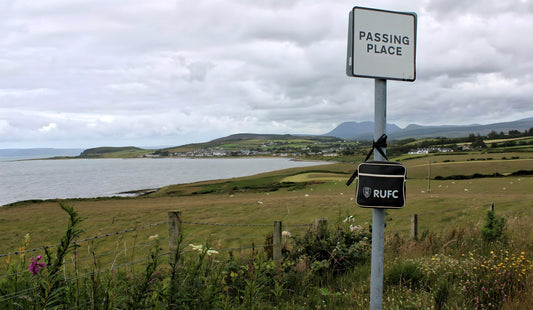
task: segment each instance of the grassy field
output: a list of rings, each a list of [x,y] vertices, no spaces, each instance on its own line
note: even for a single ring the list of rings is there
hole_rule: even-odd
[[[168,211],[181,210],[183,222],[235,224],[271,224],[275,221],[282,221],[284,230],[303,235],[307,229],[300,224],[311,224],[318,218],[326,218],[333,226],[352,214],[357,225],[367,226],[371,223],[372,210],[355,206],[355,186],[347,187],[345,183],[357,165],[347,163],[334,163],[277,171],[246,177],[168,186],[146,196],[135,198],[78,199],[69,201],[84,219],[81,227],[84,231],[81,238],[111,234],[135,227],[158,223],[153,227],[91,241],[83,245],[78,255],[89,263],[94,252],[98,253],[121,249],[121,257],[100,258],[104,265],[112,260],[126,261],[147,255],[149,246],[130,249],[157,235],[161,240],[162,251],[167,251],[168,227],[165,223]],[[457,155],[404,156],[396,158],[408,168],[407,201],[404,209],[386,211],[386,265],[391,264],[398,254],[391,242],[409,239],[411,214],[418,214],[419,235],[435,234],[446,235],[458,230],[479,230],[483,224],[489,205],[494,204],[497,215],[506,218],[509,233],[513,234],[511,247],[531,257],[533,253],[533,230],[530,224],[533,220],[533,176],[506,176],[520,170],[533,170],[533,153],[526,152],[484,154],[472,153]],[[26,249],[57,244],[67,227],[67,217],[55,201],[40,202],[23,202],[0,209],[0,254],[19,250],[26,233],[31,237]],[[184,245],[208,243],[217,249],[263,245],[266,235],[272,232],[272,226],[222,226],[184,224]],[[435,176],[472,175],[476,173],[487,174],[498,173],[505,176],[463,180],[435,180]],[[410,243],[401,252],[405,257],[420,256],[430,259],[424,251],[416,252],[421,243]],[[465,254],[467,249],[463,248],[452,255],[457,257]],[[366,287],[362,293],[353,288],[353,294],[366,294]],[[386,292],[387,297],[397,293]],[[4,263],[4,258],[0,263],[0,269]]]
[[[92,236],[165,221],[169,210],[181,210],[185,221],[221,223],[243,223],[268,224],[281,219],[286,226],[311,223],[317,218],[324,217],[334,221],[352,214],[361,222],[371,222],[371,210],[357,207],[354,202],[355,186],[346,187],[344,183],[355,168],[355,164],[336,163],[311,167],[290,169],[241,178],[168,186],[148,196],[131,199],[100,199],[72,200],[71,202],[84,218],[84,237]],[[504,153],[500,154],[473,154],[420,157],[402,160],[408,171],[407,192],[407,204],[402,210],[388,210],[387,230],[404,233],[409,233],[409,214],[420,214],[420,227],[435,230],[446,229],[452,223],[456,225],[475,225],[481,220],[488,205],[495,203],[498,214],[508,217],[531,215],[533,203],[533,180],[532,176],[488,178],[465,180],[427,180],[429,165],[431,161],[431,177],[440,176],[499,173],[504,175],[520,170],[533,168],[533,153]],[[64,215],[55,201],[33,203],[22,203],[0,209],[0,253],[7,253],[16,248],[26,233],[31,235],[32,243],[36,247],[56,243],[66,224]],[[187,234],[203,236],[216,235],[218,231],[208,232],[212,227],[202,227],[190,226]],[[166,225],[149,230],[147,234],[166,235]],[[233,246],[229,240],[219,241],[220,246]],[[270,229],[264,229],[260,235]],[[236,235],[242,234],[237,230]]]

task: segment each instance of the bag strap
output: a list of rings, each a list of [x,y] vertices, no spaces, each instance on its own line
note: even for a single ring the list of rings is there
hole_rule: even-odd
[[[386,148],[387,146],[386,139],[387,141],[387,135],[383,134],[377,141],[373,141],[372,148],[366,157],[364,161],[365,162],[367,161],[372,154],[375,148],[388,162],[388,158],[382,148]],[[346,183],[347,187],[348,186],[354,181],[358,174],[358,170],[356,169],[352,175]]]

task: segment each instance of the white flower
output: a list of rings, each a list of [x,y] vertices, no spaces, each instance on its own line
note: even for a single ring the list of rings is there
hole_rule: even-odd
[[[191,246],[193,250],[196,251],[202,252],[203,248],[203,247],[200,243],[200,245],[189,244],[190,248]]]
[[[292,237],[291,233],[288,231],[282,231],[282,237],[287,238],[288,238]]]
[[[360,226],[358,225],[350,225],[350,231],[353,232],[360,229]]]
[[[196,251],[200,253],[203,253],[204,250],[203,245],[201,245],[189,244],[189,246],[194,250],[192,251]],[[207,249],[205,253],[209,256],[219,254],[219,252],[215,250],[211,249]]]
[[[219,252],[215,250],[211,249],[208,249],[210,250],[206,250],[208,251],[206,252],[208,256],[216,255],[220,253]]]
[[[353,215],[351,215],[347,217],[343,220],[343,223],[352,222],[354,222],[355,219],[354,219]]]

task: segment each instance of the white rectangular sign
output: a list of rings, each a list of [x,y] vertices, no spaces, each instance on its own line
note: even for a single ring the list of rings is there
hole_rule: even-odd
[[[347,74],[348,76],[410,81],[414,81],[416,77],[415,63],[416,59],[416,37],[417,17],[416,13],[397,12],[359,7],[354,7],[350,14],[350,21],[348,37]]]

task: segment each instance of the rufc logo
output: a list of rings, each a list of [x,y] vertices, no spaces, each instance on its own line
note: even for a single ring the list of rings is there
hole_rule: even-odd
[[[372,189],[369,187],[364,187],[363,190],[363,196],[368,199],[371,195]]]

